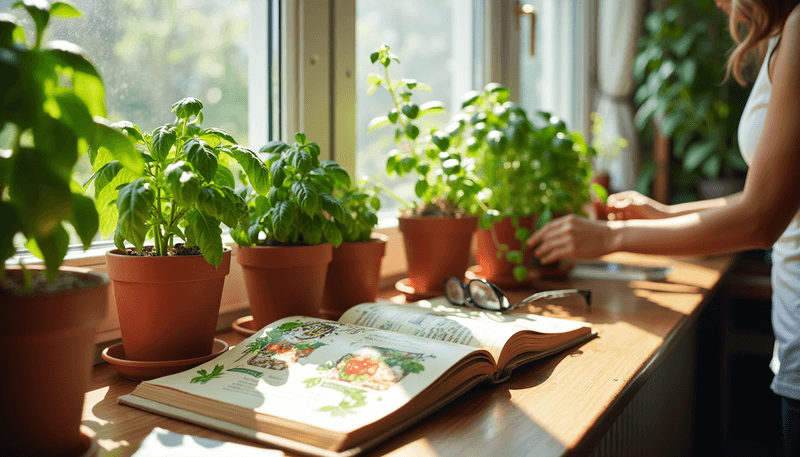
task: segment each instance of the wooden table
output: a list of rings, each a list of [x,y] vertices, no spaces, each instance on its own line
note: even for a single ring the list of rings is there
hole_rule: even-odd
[[[544,306],[543,315],[590,322],[600,336],[574,349],[516,370],[509,382],[493,387],[478,386],[424,421],[370,451],[368,455],[399,455],[419,457],[437,455],[587,455],[678,342],[696,318],[736,259],[733,255],[699,259],[677,259],[619,253],[607,256],[605,260],[647,265],[671,265],[675,270],[665,282],[578,280],[554,283],[538,282],[533,285],[539,290],[573,286],[592,290],[593,302],[591,308]],[[117,397],[132,391],[137,383],[123,379],[107,364],[95,366],[84,406],[83,425],[94,431],[100,448],[99,455],[131,455],[155,426],[176,432],[246,444],[254,444],[238,438],[117,404]],[[218,335],[233,346],[244,338],[231,330]],[[510,300],[523,298],[529,291],[508,292]]]

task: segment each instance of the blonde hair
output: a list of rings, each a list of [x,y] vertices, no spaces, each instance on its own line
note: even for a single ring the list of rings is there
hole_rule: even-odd
[[[755,57],[756,62],[764,59],[766,52],[766,41],[770,38],[780,34],[788,16],[800,0],[730,0],[731,10],[729,17],[729,24],[730,32],[735,44],[728,57],[726,68],[726,79],[732,75],[739,84],[745,86],[747,79],[743,74],[743,69],[751,58]]]

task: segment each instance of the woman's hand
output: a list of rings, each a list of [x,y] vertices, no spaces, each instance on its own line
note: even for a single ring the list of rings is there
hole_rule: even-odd
[[[661,219],[673,216],[668,206],[654,200],[635,191],[624,191],[609,196],[606,204],[605,211],[608,220],[649,219]]]
[[[564,258],[594,258],[612,252],[613,233],[607,222],[599,221],[592,221],[587,218],[571,214],[552,221],[533,234],[527,241],[527,246],[531,248],[535,247],[533,254],[544,264],[548,264]]]

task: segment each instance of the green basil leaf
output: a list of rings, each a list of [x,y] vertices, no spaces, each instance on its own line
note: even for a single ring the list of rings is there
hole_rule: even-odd
[[[30,239],[26,246],[31,252],[36,254],[43,259],[46,269],[46,275],[51,282],[54,279],[58,276],[60,267],[67,252],[69,244],[69,233],[64,229],[63,225],[59,223],[53,231],[49,235],[37,237],[34,239]]]
[[[285,158],[281,158],[271,164],[270,169],[270,174],[272,178],[272,187],[281,187],[285,178],[285,168],[284,170],[285,162]]]
[[[221,149],[226,153],[235,159],[240,165],[244,171],[251,186],[259,195],[266,196],[270,190],[270,177],[269,172],[266,166],[252,150],[241,146],[235,145],[233,147]]]
[[[68,3],[58,1],[51,4],[51,15],[54,16],[64,18],[73,18],[82,16],[81,12]]]
[[[292,183],[291,188],[295,200],[303,212],[311,216],[316,212],[319,207],[319,196],[315,187],[311,183],[304,181],[296,181]]]
[[[33,20],[36,28],[37,39],[37,43],[40,43],[44,31],[49,21],[51,8],[50,3],[36,0],[20,0],[13,4],[12,8],[24,7]]]
[[[11,171],[8,183],[9,194],[12,200],[16,202],[23,225],[25,234],[30,237],[48,237],[69,212],[72,202],[70,181],[60,173],[53,170],[47,159],[47,155],[30,148],[20,148],[12,158]]]
[[[52,118],[57,119],[70,128],[79,137],[92,141],[95,128],[92,116],[83,101],[71,91],[67,89],[60,88],[52,91],[51,98],[44,104],[44,109]]]
[[[78,160],[78,139],[73,129],[68,126],[64,123],[46,114],[42,114],[38,123],[33,126],[34,142],[38,151],[44,154],[47,161],[53,168],[57,172],[61,174],[65,179],[71,178],[73,168]]]
[[[439,113],[445,113],[445,106],[442,102],[438,101],[430,101],[420,105],[418,117],[423,115]]]
[[[415,193],[417,197],[422,198],[424,194],[428,189],[430,187],[429,184],[426,180],[422,179],[418,180],[414,187]]]
[[[0,47],[10,47],[14,42],[14,36],[20,28],[14,17],[9,14],[2,14],[0,17]]]
[[[84,250],[88,249],[94,237],[97,233],[99,229],[99,216],[93,200],[80,194],[72,193],[72,205],[71,210],[68,216],[69,221],[75,230],[82,242]]]
[[[106,120],[96,116],[94,119],[95,128],[93,141],[90,141],[90,145],[93,149],[98,150],[102,148],[106,149],[110,157],[117,160],[135,175],[141,177],[144,173],[145,161],[141,154],[137,151],[129,137],[108,125]],[[98,162],[96,158],[95,165],[98,168],[106,162]],[[98,158],[99,156],[102,151],[98,151]]]
[[[238,142],[229,134],[221,129],[215,128],[206,128],[199,133],[198,136],[199,137],[207,142],[214,147],[219,146],[222,142],[234,145]]]
[[[123,236],[121,234],[118,227],[116,229],[115,227],[113,239],[115,245],[118,249],[124,253],[125,252],[126,252],[125,240]]]
[[[287,157],[289,163],[301,176],[305,176],[313,168],[313,162],[311,156],[307,151],[303,150],[291,149]]]
[[[295,141],[301,145],[305,145],[307,141],[306,135],[304,133],[298,132],[295,135]]]
[[[177,134],[171,125],[164,125],[153,130],[150,141],[151,147],[150,149],[152,157],[159,162],[164,162],[167,158],[170,151],[177,141]]]
[[[115,129],[126,134],[136,142],[144,143],[144,139],[142,135],[141,131],[138,126],[129,121],[120,121],[112,124],[109,126]]]
[[[167,185],[173,197],[178,204],[186,208],[197,202],[200,191],[200,181],[189,165],[183,161],[179,161],[170,165],[164,170]]]
[[[290,201],[280,201],[275,204],[272,209],[272,222],[273,230],[276,234],[281,231],[280,229],[286,230],[292,226],[294,217],[297,213],[297,207],[295,203]],[[282,241],[284,240],[280,239],[278,240]]]
[[[343,236],[338,226],[334,223],[330,221],[325,220],[322,224],[322,229],[323,235],[326,241],[335,247],[340,246],[343,241]]]
[[[213,150],[205,141],[193,138],[186,142],[184,149],[187,158],[197,172],[207,181],[212,181],[215,176],[218,165],[218,160]]]
[[[57,65],[71,70],[72,88],[74,92],[85,104],[92,116],[106,117],[105,96],[105,91],[102,79],[98,71],[86,56],[85,51],[80,47],[70,42],[57,40],[48,43],[43,47],[46,55],[54,59]]]
[[[412,140],[415,140],[418,136],[420,132],[418,127],[410,123],[406,127],[405,131],[405,135]]]
[[[297,221],[298,228],[304,242],[308,245],[315,245],[321,243],[322,239],[322,231],[321,224],[318,223],[316,219],[306,214],[301,214]]]
[[[450,135],[443,131],[435,131],[432,136],[432,142],[442,151],[447,151],[450,146]]]
[[[265,153],[276,154],[280,154],[287,150],[291,148],[289,145],[284,142],[277,140],[273,140],[266,144],[266,145],[259,149],[259,152]]]
[[[401,108],[402,113],[406,115],[409,119],[414,119],[418,116],[420,111],[420,107],[413,103],[405,103]]]
[[[187,97],[173,104],[171,111],[180,119],[188,120],[193,116],[197,116],[203,108],[203,105],[201,101],[192,97]]]
[[[232,189],[236,187],[235,179],[232,172],[228,168],[223,166],[219,166],[213,181],[216,185],[228,187]]]
[[[325,170],[328,175],[332,176],[335,180],[343,185],[343,187],[349,187],[351,184],[351,179],[347,171],[342,168],[338,163],[330,160],[327,160],[320,162],[320,166]]]
[[[146,235],[150,227],[147,222],[149,214],[150,207],[155,201],[155,192],[150,188],[150,184],[142,178],[139,178],[134,181],[126,185],[119,190],[117,201],[117,207],[119,214],[119,220],[118,224],[121,235],[135,246],[137,250],[142,250]]]
[[[231,204],[221,189],[215,186],[201,186],[197,199],[197,206],[208,215],[220,220],[229,227],[234,227],[238,224],[237,210],[236,206]]]
[[[189,215],[189,224],[196,239],[196,244],[200,249],[201,253],[208,263],[217,267],[221,264],[223,257],[222,232],[219,221],[214,218],[199,211],[192,211]]]

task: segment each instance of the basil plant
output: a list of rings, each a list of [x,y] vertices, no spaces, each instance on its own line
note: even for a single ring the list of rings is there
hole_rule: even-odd
[[[107,125],[103,82],[97,70],[80,47],[70,42],[60,41],[44,42],[45,31],[52,17],[69,18],[82,16],[80,12],[67,3],[27,0],[16,2],[12,8],[23,8],[31,18],[36,30],[30,43],[22,26],[10,14],[0,14],[0,130],[4,133],[0,151],[0,280],[5,274],[4,263],[16,253],[15,239],[25,240],[25,245],[31,253],[44,260],[47,278],[51,280],[56,277],[66,255],[70,239],[65,224],[71,225],[86,250],[98,231],[99,219],[92,200],[85,196],[73,176],[78,159],[90,146],[96,149],[112,150],[108,157],[116,162],[117,169],[134,178],[141,175],[144,163],[127,138]]]
[[[244,198],[234,191],[236,178],[229,167],[237,161],[255,192],[267,195],[269,188],[269,175],[266,166],[254,152],[237,144],[232,136],[218,128],[201,128],[203,103],[196,98],[185,98],[171,106],[176,118],[174,122],[156,128],[151,132],[143,132],[138,126],[126,121],[112,125],[131,138],[145,163],[145,176],[138,177],[124,169],[114,157],[103,150],[94,151],[90,156],[94,172],[87,184],[93,181],[97,207],[100,213],[100,231],[105,236],[113,235],[116,246],[125,253],[125,240],[141,252],[146,238],[152,240],[157,255],[167,255],[179,237],[187,247],[197,246],[208,263],[218,267],[223,257],[222,231],[220,223],[232,229],[249,226],[249,216]]]
[[[266,245],[271,246],[290,246],[313,245],[327,242],[337,248],[342,242],[346,233],[353,229],[354,222],[350,213],[334,195],[337,189],[347,189],[351,184],[350,175],[337,163],[330,160],[319,161],[320,148],[317,143],[308,142],[304,133],[297,133],[293,145],[280,141],[272,141],[259,150],[266,156],[264,162],[269,170],[269,187],[266,193],[260,192],[254,187],[249,191],[247,199],[251,223],[241,225],[230,234],[240,246]]]

